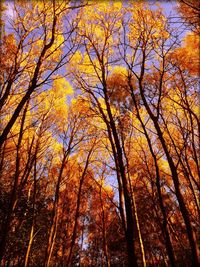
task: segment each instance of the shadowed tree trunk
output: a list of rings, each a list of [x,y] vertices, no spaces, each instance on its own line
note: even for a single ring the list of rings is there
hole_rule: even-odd
[[[78,221],[80,215],[80,211],[81,199],[82,189],[84,181],[86,175],[90,160],[90,157],[92,153],[94,146],[94,144],[91,149],[90,149],[88,154],[87,157],[84,168],[83,172],[81,176],[79,186],[77,199],[77,203],[75,215],[73,231],[71,240],[70,249],[68,257],[66,264],[66,266],[68,266],[70,267],[72,263],[73,251],[73,250],[75,243],[77,235]]]
[[[54,199],[55,197],[53,208],[51,225],[49,234],[48,238],[48,242],[45,254],[44,267],[48,267],[50,263],[51,258],[55,242],[57,232],[58,222],[58,209],[59,197],[60,185],[64,168],[68,154],[65,152],[63,157],[61,166],[59,172],[58,179],[57,181],[55,194]]]
[[[37,179],[36,181],[37,173],[37,168],[36,170],[37,164],[37,150],[36,148],[34,163],[34,172],[33,176],[34,180],[33,183],[33,187],[32,208],[33,209],[32,220],[31,229],[29,239],[28,245],[25,257],[25,260],[24,267],[28,267],[29,263],[29,257],[31,249],[32,244],[34,239],[35,233],[34,234],[35,228],[35,211],[36,207],[35,206],[36,197]]]
[[[6,244],[10,229],[10,224],[11,226],[13,212],[17,204],[18,200],[18,190],[20,174],[20,151],[23,134],[24,124],[29,103],[28,101],[24,109],[22,117],[20,126],[20,130],[17,144],[16,151],[15,171],[14,178],[14,182],[10,196],[10,201],[5,220],[1,230],[2,230],[1,236],[0,247],[0,264],[4,255],[5,247],[6,249]]]
[[[166,248],[168,253],[169,260],[172,267],[175,267],[175,258],[173,248],[170,237],[170,234],[168,229],[167,216],[164,205],[162,195],[160,183],[161,179],[160,178],[160,174],[157,159],[152,146],[151,141],[145,126],[141,118],[140,113],[136,99],[132,85],[130,79],[129,80],[129,87],[131,92],[131,96],[136,110],[138,120],[139,120],[142,127],[144,131],[145,137],[146,137],[149,148],[150,151],[154,161],[154,164],[156,172],[156,185],[158,194],[159,202],[163,218],[162,225],[162,230],[164,234],[166,244]]]
[[[198,252],[198,248],[195,235],[193,231],[191,223],[189,214],[182,195],[180,188],[180,183],[176,167],[174,162],[170,154],[161,129],[159,124],[158,121],[158,117],[154,115],[145,97],[144,93],[143,82],[145,66],[145,62],[146,56],[145,51],[143,51],[143,59],[141,67],[141,72],[138,82],[139,80],[139,86],[140,94],[146,110],[150,117],[153,123],[157,133],[159,139],[166,156],[171,172],[176,195],[179,205],[180,209],[186,228],[188,238],[191,250],[191,261],[194,267],[195,266],[199,266],[200,262],[199,263]],[[162,81],[160,81],[160,86],[162,86]]]

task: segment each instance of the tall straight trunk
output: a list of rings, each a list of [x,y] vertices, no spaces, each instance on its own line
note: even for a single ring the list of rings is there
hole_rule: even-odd
[[[113,137],[115,143],[117,155],[116,156],[117,160],[116,165],[116,167],[119,171],[122,181],[124,197],[125,202],[126,220],[126,225],[127,225],[125,234],[127,243],[128,261],[130,267],[137,266],[138,266],[136,257],[134,244],[135,240],[134,231],[134,219],[131,200],[130,191],[129,193],[127,178],[125,173],[125,169],[123,159],[123,155],[122,150],[117,132],[117,131],[114,120],[106,93],[105,91],[105,99],[108,115],[110,122],[110,126],[112,131]]]
[[[25,257],[25,260],[24,267],[27,267],[29,262],[29,257],[34,237],[35,223],[35,208],[36,192],[36,186],[37,178],[36,180],[37,175],[37,171],[36,167],[37,163],[37,148],[35,152],[34,163],[34,172],[33,176],[34,180],[33,187],[33,202],[32,206],[33,210],[32,219],[31,229],[29,239],[28,245]]]
[[[139,240],[139,242],[143,267],[146,267],[146,260],[144,246],[142,237],[141,232],[139,220],[138,216],[137,207],[135,199],[135,195],[133,191],[130,175],[129,159],[128,159],[125,147],[123,135],[123,131],[121,131],[121,139],[123,151],[126,161],[127,170],[128,176],[129,185],[129,189],[131,193],[131,197],[133,209],[135,221],[137,233]]]
[[[56,215],[53,221],[53,227],[51,229],[50,236],[50,240],[51,240],[47,249],[48,249],[48,255],[46,263],[45,263],[47,267],[50,265],[50,262],[52,255],[55,243],[57,233],[58,221],[58,215]]]
[[[0,178],[2,175],[4,163],[5,155],[6,141],[1,149],[0,147]]]
[[[130,79],[129,81],[129,87],[131,91],[131,95],[134,105],[136,109],[137,117],[144,131],[144,132],[149,148],[150,151],[154,161],[154,164],[156,172],[156,185],[158,194],[159,202],[163,218],[162,223],[162,231],[164,235],[165,239],[166,247],[168,254],[169,260],[172,267],[175,267],[175,258],[172,243],[170,238],[170,234],[168,229],[167,216],[164,205],[162,195],[160,181],[161,181],[160,177],[159,168],[156,156],[153,150],[152,144],[149,136],[145,126],[141,118],[139,110],[132,85]]]
[[[193,183],[194,183],[197,187],[197,189],[200,189],[200,185],[196,179],[194,177],[191,170],[190,163],[188,162],[187,147],[185,147],[186,151],[185,152],[184,163],[183,160],[177,149],[177,148],[167,124],[164,120],[163,115],[162,118],[168,134],[169,135],[175,151],[178,157],[179,162],[183,169],[183,173],[189,184],[189,188],[190,188],[193,195],[195,204],[196,204],[196,208],[198,213],[198,216],[200,216],[200,211],[199,206],[198,199],[196,195],[195,188],[193,187]],[[193,153],[194,151],[194,156],[193,158],[196,165],[198,166],[198,159],[195,146],[194,143],[193,123],[194,122],[191,122],[192,143]],[[200,179],[200,174],[197,166],[197,172]],[[187,165],[188,169],[186,168]],[[200,190],[198,191],[199,193],[200,191]],[[192,180],[193,182],[192,184]],[[191,119],[192,121],[192,118]],[[186,143],[186,140],[185,141]],[[186,166],[185,165],[186,163]]]
[[[26,251],[25,260],[24,267],[27,267],[29,262],[29,258],[30,252],[34,237],[34,220],[32,223],[29,239],[28,246]]]
[[[189,115],[190,126],[191,132],[190,131],[191,136],[192,142],[191,142],[193,150],[193,159],[196,165],[198,176],[198,182],[200,182],[200,165],[198,154],[198,145],[196,148],[195,143],[195,130],[193,118],[194,118],[197,124],[198,132],[198,144],[200,144],[200,126],[199,113],[198,115],[193,112],[189,102],[188,99],[188,91],[186,82],[182,71],[180,67],[178,70],[181,77],[182,83],[183,83],[184,93],[185,100],[184,103],[186,106],[184,108]],[[197,183],[198,185],[200,184],[198,183]]]
[[[145,67],[145,61],[146,55],[144,50],[143,53],[143,57],[141,69],[141,73],[138,82],[139,80],[139,88],[141,97],[146,110],[151,119],[153,123],[159,139],[166,156],[171,172],[173,182],[177,199],[179,204],[180,209],[186,228],[188,238],[191,250],[191,262],[193,266],[199,266],[200,264],[198,248],[195,235],[192,226],[189,213],[185,204],[183,196],[181,192],[179,178],[177,170],[174,162],[171,156],[166,143],[161,129],[157,119],[158,119],[158,113],[156,117],[150,108],[149,104],[148,104],[144,94],[143,81]]]
[[[182,195],[180,188],[180,184],[178,175],[175,164],[174,163],[170,155],[166,144],[164,139],[160,128],[157,122],[158,121],[154,121],[154,124],[158,134],[160,140],[166,155],[170,168],[174,185],[175,189],[176,196],[179,203],[180,210],[185,224],[189,242],[191,249],[191,261],[194,266],[199,266],[200,263],[198,255],[198,246],[196,240],[195,235],[193,231],[190,219],[190,215],[189,214]]]
[[[84,181],[85,177],[88,167],[91,154],[94,146],[93,145],[89,152],[87,156],[86,162],[85,165],[80,181],[78,193],[77,199],[77,203],[75,215],[75,219],[72,236],[72,240],[71,241],[69,254],[66,265],[67,267],[72,265],[71,264],[71,263],[73,255],[73,250],[75,243],[77,234],[78,222],[79,217],[80,209],[81,200],[82,188]]]
[[[104,206],[102,196],[102,185],[100,188],[100,200],[101,204],[102,220],[103,228],[102,232],[103,236],[103,247],[104,255],[106,259],[106,267],[110,267],[111,266],[110,261],[109,255],[108,253],[107,238],[106,231],[105,216]]]
[[[44,263],[44,267],[48,267],[50,263],[51,258],[55,242],[57,232],[58,218],[58,213],[57,208],[58,210],[59,196],[60,186],[62,175],[66,161],[67,156],[66,152],[63,157],[63,158],[61,166],[58,177],[55,194],[55,198],[54,202],[52,218],[50,230],[47,247],[46,249]]]
[[[81,199],[82,187],[84,179],[84,177],[81,177],[80,183],[79,186],[77,201],[77,205],[75,214],[74,223],[73,231],[72,236],[70,247],[69,255],[68,256],[66,266],[70,267],[72,263],[73,251],[76,239],[77,234],[78,222],[80,209]]]
[[[83,223],[81,235],[81,244],[79,252],[79,266],[82,267],[82,253],[83,249],[84,235],[84,221]]]
[[[135,219],[136,223],[137,231],[138,234],[140,247],[142,258],[143,267],[146,267],[146,260],[144,246],[142,237],[141,232],[139,220],[138,216],[137,207],[135,199],[135,196],[133,192],[132,194],[133,204]]]
[[[2,227],[2,231],[0,245],[0,265],[4,254],[5,250],[8,236],[12,219],[13,212],[16,206],[18,199],[17,200],[19,178],[20,176],[20,152],[21,144],[23,136],[23,132],[26,115],[29,103],[29,101],[28,101],[24,109],[21,122],[19,135],[17,144],[16,153],[15,169],[14,182],[13,187],[11,193],[11,197],[7,213],[7,215]]]
[[[125,212],[124,195],[123,190],[122,179],[119,171],[118,164],[117,153],[115,143],[113,139],[112,130],[109,122],[98,100],[95,95],[91,92],[91,94],[95,100],[97,104],[98,108],[107,127],[108,134],[108,138],[111,146],[115,164],[116,169],[116,173],[118,185],[119,197],[119,209],[122,222],[122,224],[124,232],[126,232],[126,223]]]
[[[123,159],[123,155],[116,127],[114,119],[112,114],[107,92],[105,76],[105,72],[102,76],[103,76],[103,84],[104,98],[106,105],[107,111],[107,115],[106,115],[94,93],[91,91],[89,92],[95,101],[98,107],[100,113],[103,119],[106,124],[108,133],[109,140],[112,148],[113,157],[114,157],[117,176],[118,184],[122,186],[120,194],[122,197],[120,200],[120,216],[121,215],[124,228],[126,241],[127,245],[128,263],[129,267],[138,267],[134,244],[135,240],[134,231],[134,217],[132,209],[131,197],[129,192],[127,179]],[[122,205],[124,200],[124,208]],[[107,117],[108,114],[108,119]]]

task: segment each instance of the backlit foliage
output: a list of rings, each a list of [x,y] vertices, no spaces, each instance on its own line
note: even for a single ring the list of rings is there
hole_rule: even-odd
[[[199,227],[200,204],[199,200],[200,180],[199,149],[200,135],[199,108],[199,44],[197,14],[199,8],[195,1],[186,0],[163,2],[153,1],[38,1],[34,0],[28,1],[17,0],[12,2],[4,1],[0,7],[2,13],[1,24],[2,33],[0,54],[1,58],[0,87],[0,266],[42,266],[46,267],[55,266],[100,266],[105,267],[136,266],[199,266]]]

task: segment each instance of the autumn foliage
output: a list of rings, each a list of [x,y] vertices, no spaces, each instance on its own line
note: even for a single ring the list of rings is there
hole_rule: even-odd
[[[199,8],[195,1],[171,1],[164,3],[145,1],[25,1],[18,0],[1,2],[0,85],[0,266],[42,266],[46,267],[61,266],[103,267],[138,266],[200,266],[199,246],[200,242],[200,204],[199,200],[200,182],[199,146],[200,142],[199,90],[199,24],[197,23]],[[165,12],[167,7],[172,12]]]

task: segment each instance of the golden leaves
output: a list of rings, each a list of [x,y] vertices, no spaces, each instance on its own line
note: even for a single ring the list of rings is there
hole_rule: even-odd
[[[141,45],[150,45],[154,44],[155,47],[158,46],[161,41],[161,39],[167,39],[169,38],[169,34],[166,30],[166,26],[167,20],[163,14],[162,13],[162,9],[160,8],[155,9],[157,10],[151,10],[148,4],[146,3],[134,3],[133,5],[130,9],[132,17],[132,21],[129,24],[130,29],[130,33],[128,35],[131,41],[134,45],[138,42],[138,38],[141,42],[142,40]]]
[[[182,68],[188,70],[191,75],[198,75],[199,71],[199,66],[200,62],[198,54],[199,54],[199,47],[200,43],[198,34],[194,33],[188,33],[184,39],[183,46],[183,47],[178,48],[173,52],[171,54],[171,58],[172,62],[173,62],[180,65]]]
[[[120,22],[122,15],[120,11],[122,6],[121,2],[114,3],[110,2],[93,2],[92,6],[87,6],[81,10],[80,19],[80,26],[79,31],[80,35],[85,37],[87,40],[87,46],[89,50],[93,49],[93,45],[99,49],[102,50],[106,47],[111,50],[111,44],[113,44],[114,35],[113,33],[118,31],[121,26]],[[112,53],[112,50],[109,51]]]
[[[70,84],[64,77],[60,76],[61,77],[56,77],[56,78],[53,83],[53,87],[56,94],[59,94],[60,96],[65,92],[66,95],[70,95],[74,93],[72,86]]]

